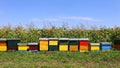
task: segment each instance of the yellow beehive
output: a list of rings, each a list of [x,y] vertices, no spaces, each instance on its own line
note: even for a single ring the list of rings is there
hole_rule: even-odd
[[[68,49],[69,45],[68,46],[69,43],[69,39],[67,38],[59,38],[59,51],[68,51],[69,47]]]
[[[57,46],[58,45],[58,41],[56,39],[55,41],[51,40],[49,41],[49,45],[53,45]]]
[[[7,51],[7,46],[0,46],[0,51]]]
[[[39,50],[40,48],[40,51],[48,51],[48,46],[40,46]]]
[[[93,51],[99,51],[100,49],[100,43],[90,43],[90,50]]]
[[[60,45],[59,48],[60,51],[68,51],[68,45]]]
[[[39,38],[39,50],[42,51],[48,51],[48,44],[49,46],[48,42],[48,38]]]
[[[18,45],[18,50],[28,50],[29,48],[29,46],[25,45],[20,45],[19,47]]]
[[[49,38],[49,46],[58,46],[58,38]]]
[[[27,46],[27,43],[18,43],[18,50],[28,50],[29,48],[29,46]]]
[[[7,39],[3,38],[0,38],[0,51],[7,51],[7,42],[6,44]]]

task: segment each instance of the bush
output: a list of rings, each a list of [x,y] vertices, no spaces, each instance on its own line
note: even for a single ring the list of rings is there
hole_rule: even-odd
[[[93,28],[92,29],[93,25],[90,29],[88,29],[84,27],[82,27],[83,25],[79,27],[80,26],[75,27],[70,29],[69,27],[65,27],[65,25],[61,26],[63,27],[58,27],[52,26],[48,28],[47,27],[45,28],[46,27],[42,28],[37,28],[33,25],[28,25],[28,27],[27,28],[20,26],[16,26],[18,27],[12,28],[9,24],[8,26],[4,26],[0,28],[0,37],[3,38],[20,38],[22,42],[38,42],[38,40],[41,36],[41,38],[44,37],[48,38],[50,37],[54,37],[52,38],[56,37],[60,38],[64,37],[69,38],[89,38],[90,40],[90,42],[113,42],[113,39],[118,38],[120,38],[120,27],[108,28],[104,27],[96,28],[97,27]]]

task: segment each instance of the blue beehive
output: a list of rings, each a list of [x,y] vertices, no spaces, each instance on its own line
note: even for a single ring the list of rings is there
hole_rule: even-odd
[[[101,50],[105,51],[110,50],[111,50],[111,42],[101,42],[100,46]]]

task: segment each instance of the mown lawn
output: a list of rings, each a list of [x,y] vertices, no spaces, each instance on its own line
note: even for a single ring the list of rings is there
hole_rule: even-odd
[[[120,68],[120,51],[110,51],[108,52],[90,52],[86,53],[74,52],[40,52],[34,53],[26,52],[28,53],[12,52],[0,52],[0,68]]]

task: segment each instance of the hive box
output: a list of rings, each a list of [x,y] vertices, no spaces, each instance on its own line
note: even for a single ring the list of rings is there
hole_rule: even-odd
[[[59,38],[59,51],[68,51],[68,47],[69,39],[67,38]]]
[[[48,51],[48,46],[49,42],[48,44],[48,38],[39,38],[39,50],[42,51]]]
[[[120,39],[115,39],[114,42],[114,49],[120,50]]]
[[[7,51],[7,39],[4,38],[0,38],[0,51]]]
[[[17,44],[18,46],[18,51],[21,52],[27,52],[29,49],[29,45],[28,47],[27,43],[19,43]]]
[[[88,52],[89,48],[89,39],[87,38],[80,38],[79,41],[79,48],[80,52]]]
[[[111,50],[111,42],[101,42],[100,45],[102,51],[107,51]]]
[[[20,39],[18,38],[10,38],[8,39],[7,40],[7,49],[10,50],[18,50],[17,42],[18,44],[20,41]]]
[[[29,49],[27,49],[31,52],[38,52],[39,47],[38,49],[38,43],[28,43]]]
[[[70,38],[72,39],[69,39],[69,51],[78,51],[78,39],[74,38]]]
[[[99,51],[100,49],[100,43],[90,43],[90,51]]]
[[[59,49],[58,42],[58,38],[49,38],[49,51],[58,51]]]

